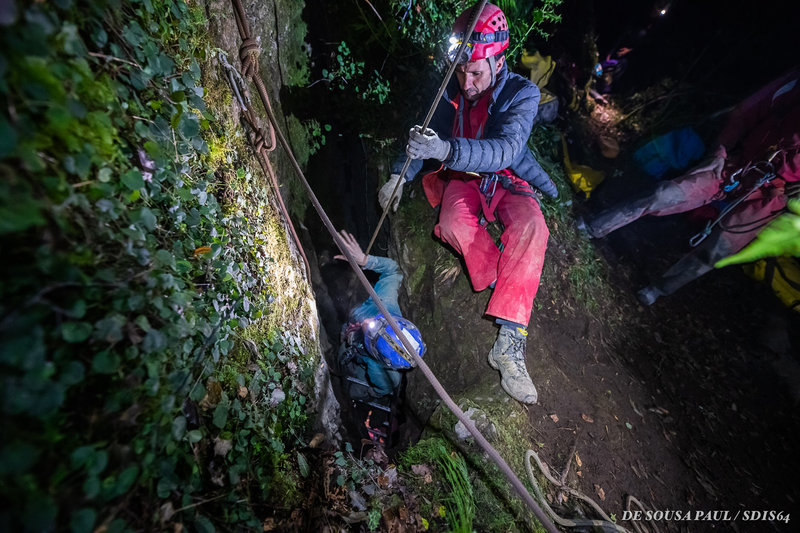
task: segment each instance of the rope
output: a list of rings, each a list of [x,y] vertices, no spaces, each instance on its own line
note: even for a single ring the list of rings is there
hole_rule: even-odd
[[[534,451],[529,449],[525,455],[525,465],[529,480],[544,507],[556,523],[565,527],[583,527],[587,526],[600,527],[607,531],[614,531],[622,533],[630,533],[628,530],[612,522],[609,516],[601,509],[597,503],[579,491],[571,487],[552,477],[548,468],[543,464],[538,456]],[[530,458],[533,458],[537,466],[548,481],[563,491],[588,503],[602,516],[604,520],[580,519],[567,519],[560,516],[549,506],[542,492],[531,466]]]
[[[418,354],[406,336],[401,333],[401,329],[394,317],[390,314],[339,235],[313,191],[297,161],[285,136],[279,128],[273,111],[266,96],[266,91],[262,82],[256,78],[256,83],[272,128],[278,141],[286,153],[293,169],[308,195],[312,204],[335,243],[347,260],[360,282],[403,344],[406,350],[442,400],[454,414],[465,426],[488,456],[495,462],[524,502],[531,510],[549,533],[558,533],[557,529],[533,498],[513,471],[448,394],[428,366]],[[249,30],[241,0],[231,0],[242,39],[250,38],[249,31],[242,33],[242,29]]]
[[[551,474],[548,467],[544,464],[534,451],[529,449],[525,456],[525,465],[529,480],[536,494],[555,522],[564,527],[599,527],[606,531],[610,531],[622,533],[631,533],[629,530],[615,523],[611,519],[596,502],[581,492],[567,485],[564,480],[566,476],[562,476],[562,480],[555,479]],[[530,459],[534,459],[535,463],[546,479],[560,490],[565,492],[590,504],[604,520],[582,519],[569,519],[562,517],[550,508],[541,490],[532,468]],[[626,510],[630,511],[633,504],[643,512],[647,509],[639,500],[631,495],[626,498]],[[633,527],[636,533],[644,533],[647,531],[636,521],[632,521]],[[652,533],[660,533],[659,529],[652,520],[647,520],[652,529]],[[568,461],[575,454],[573,450]],[[564,472],[566,475],[570,462]]]
[[[307,279],[311,280],[311,272],[309,262],[293,224],[282,196],[276,174],[267,154],[275,149],[276,145],[275,126],[274,121],[270,121],[266,132],[258,125],[258,118],[250,102],[247,84],[242,83],[240,93],[234,76],[231,72],[230,77],[234,91],[240,99],[242,106],[242,116],[253,132],[250,136],[250,141],[256,151],[261,168],[268,176],[275,192],[279,207],[298,250],[303,259]],[[269,116],[273,115],[269,96],[259,74],[259,63],[260,47],[257,40],[252,37],[244,8],[240,1],[233,1],[236,21],[242,42],[239,53],[243,74],[255,85],[264,108],[268,110]],[[229,71],[234,70],[225,60],[224,62]]]
[[[452,61],[419,131],[424,132],[429,125],[437,108],[443,94],[458,64],[457,59],[462,57],[462,55],[469,42],[469,38],[465,38],[459,47],[455,56],[456,60]],[[375,241],[400,186],[403,181],[412,160],[410,156],[407,156],[400,173],[399,178],[386,205],[383,210],[381,217],[366,249],[365,254],[368,255]],[[464,35],[468,36],[472,35],[480,14],[488,0],[480,0],[482,1],[473,8],[467,30]]]

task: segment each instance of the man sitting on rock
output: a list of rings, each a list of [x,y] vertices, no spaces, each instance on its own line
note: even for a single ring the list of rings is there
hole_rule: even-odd
[[[441,169],[422,178],[426,196],[433,207],[442,206],[434,234],[463,256],[473,288],[477,291],[493,289],[486,313],[500,323],[500,331],[488,357],[489,364],[502,373],[501,385],[508,394],[519,401],[530,404],[537,403],[537,392],[525,365],[527,328],[540,279],[549,232],[538,203],[538,190],[554,197],[558,190],[526,147],[540,98],[540,90],[531,81],[508,71],[503,51],[509,46],[509,31],[505,15],[496,5],[487,4],[479,15],[472,35],[464,35],[473,9],[467,9],[454,22],[451,39],[451,61],[457,61],[456,80],[452,80],[427,130],[416,127],[410,131],[406,154],[412,159],[406,179],[412,180],[427,158],[442,162]],[[390,180],[379,192],[379,202],[384,209],[393,202],[395,210],[402,194],[401,169],[405,161],[404,156],[395,162]],[[497,246],[482,222],[496,218],[503,224],[502,249]],[[455,57],[461,43],[467,40],[463,57]]]

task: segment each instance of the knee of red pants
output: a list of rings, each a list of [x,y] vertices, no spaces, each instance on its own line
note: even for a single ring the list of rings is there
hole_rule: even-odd
[[[665,216],[689,211],[708,204],[714,200],[719,195],[721,182],[712,171],[707,171],[683,176],[672,181],[661,182],[657,187],[654,196],[654,204],[649,213],[654,216]]]
[[[503,235],[501,239],[505,246],[515,246],[519,245],[536,248],[545,247],[549,236],[549,230],[538,203],[532,198],[520,195],[508,195],[510,200],[514,205],[498,207],[498,215],[505,228]]]

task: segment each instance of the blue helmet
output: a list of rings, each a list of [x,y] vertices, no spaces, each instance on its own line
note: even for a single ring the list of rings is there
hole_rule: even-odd
[[[364,342],[367,350],[373,358],[394,369],[409,369],[417,365],[414,360],[408,356],[402,342],[389,324],[383,314],[362,321],[362,327],[364,334]],[[392,315],[408,341],[416,350],[417,355],[422,357],[425,352],[426,348],[419,331],[415,325],[401,316]]]

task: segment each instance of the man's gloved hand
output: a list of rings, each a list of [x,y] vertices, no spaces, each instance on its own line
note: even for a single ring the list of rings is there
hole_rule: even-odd
[[[437,134],[432,129],[426,129],[423,134],[420,129],[420,126],[416,126],[409,131],[409,141],[406,150],[407,155],[413,159],[435,159],[442,161],[448,158],[450,154],[451,146],[449,142],[441,140]]]
[[[404,181],[400,183],[400,176],[397,174],[392,174],[386,184],[383,185],[380,190],[378,196],[378,200],[383,210],[387,210],[387,205],[392,201],[393,212],[397,210],[403,191]],[[397,192],[393,199],[391,196],[394,190],[397,185]]]

